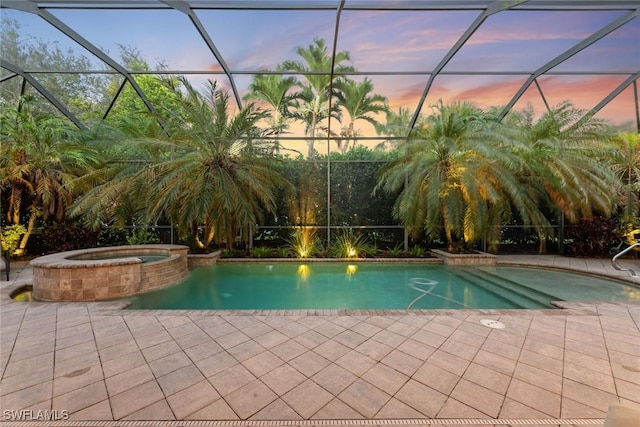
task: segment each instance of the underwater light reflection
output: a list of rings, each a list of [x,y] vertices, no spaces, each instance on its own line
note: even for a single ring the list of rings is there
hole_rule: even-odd
[[[311,273],[311,271],[308,265],[302,264],[300,265],[299,265],[297,269],[297,273],[298,279],[296,285],[298,287],[303,286],[307,286],[308,284],[308,280]]]
[[[347,277],[350,277],[354,275],[357,271],[358,270],[358,266],[356,265],[347,265],[346,269],[346,273]]]

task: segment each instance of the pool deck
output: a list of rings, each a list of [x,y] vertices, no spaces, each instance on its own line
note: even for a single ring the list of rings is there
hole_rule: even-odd
[[[602,425],[610,404],[618,401],[640,406],[640,303],[568,304],[561,310],[300,311],[123,311],[119,303],[18,303],[7,298],[9,290],[32,282],[29,265],[13,263],[10,281],[0,282],[0,359],[1,366],[0,399],[2,426],[305,426],[384,426],[388,425],[455,426],[553,425],[558,426]],[[561,268],[625,279],[640,285],[640,279],[613,269],[609,260],[526,255],[498,257],[498,263]],[[480,320],[498,320],[504,329],[485,327]],[[640,260],[624,260],[624,264],[640,269]]]

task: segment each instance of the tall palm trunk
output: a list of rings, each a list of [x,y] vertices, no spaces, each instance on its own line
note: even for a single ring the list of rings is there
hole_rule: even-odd
[[[27,243],[31,234],[33,233],[39,213],[37,209],[32,208],[30,214],[26,232],[22,237],[19,246],[15,251],[13,255],[20,256],[24,255],[26,248]]]
[[[450,226],[449,219],[449,211],[448,206],[444,202],[442,205],[442,212],[443,220],[445,235],[447,240],[447,244],[448,248],[452,248],[453,246],[452,227]]]
[[[7,212],[7,220],[13,224],[20,224],[20,215],[22,196],[22,188],[17,185],[13,185],[12,188],[10,198],[9,208]]]
[[[315,159],[315,147],[314,147],[316,131],[317,121],[317,114],[314,112],[312,115],[312,121],[309,130],[309,138],[307,142],[308,148],[308,155],[309,159]]]
[[[193,223],[191,228],[194,241],[196,248],[200,250],[203,250],[208,247],[211,242],[212,242],[215,235],[215,231],[213,227],[208,223],[204,224],[203,229],[203,238],[201,239],[199,231],[199,224]]]

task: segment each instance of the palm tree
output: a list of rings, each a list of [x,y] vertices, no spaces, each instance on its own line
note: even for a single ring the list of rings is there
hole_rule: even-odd
[[[338,147],[343,154],[348,150],[350,141],[356,144],[357,131],[355,128],[354,122],[358,120],[363,120],[368,122],[375,127],[380,125],[379,121],[371,114],[376,114],[388,111],[387,100],[384,96],[377,94],[372,94],[374,89],[373,84],[367,77],[359,83],[347,78],[341,78],[336,81],[336,86],[337,90],[336,95],[340,106],[346,110],[350,118],[350,122],[347,128],[340,134],[344,139],[338,139]]]
[[[97,229],[105,225],[121,228],[133,224],[141,224],[146,222],[145,206],[141,196],[147,188],[147,183],[137,178],[149,165],[170,158],[170,153],[144,142],[166,137],[166,133],[158,124],[157,120],[145,113],[136,111],[127,116],[123,114],[114,124],[106,121],[97,123],[86,132],[86,137],[94,145],[100,148],[103,161],[102,167],[94,169],[75,180],[74,184],[80,194],[68,211],[69,217],[81,217],[86,227]]]
[[[80,199],[76,213],[95,211],[99,193],[115,196],[114,188],[126,191],[121,184],[128,181],[132,190],[128,197],[135,197],[143,208],[145,222],[153,223],[163,216],[173,223],[182,236],[192,235],[195,249],[204,250],[213,242],[231,247],[237,238],[247,238],[249,227],[263,220],[263,212],[275,210],[274,187],[285,182],[274,169],[270,146],[262,139],[263,133],[256,124],[267,116],[252,105],[248,104],[233,117],[229,115],[228,94],[218,89],[215,82],[209,80],[204,93],[197,91],[185,78],[179,78],[179,87],[169,83],[175,91],[179,107],[172,116],[165,118],[170,136],[162,139],[133,139],[126,142],[139,146],[138,152],[159,153],[130,173],[123,174],[121,179],[103,184],[93,192],[91,199]]]
[[[261,74],[254,77],[249,87],[249,93],[243,98],[246,100],[257,100],[265,103],[272,109],[269,111],[268,124],[273,130],[276,136],[274,143],[274,152],[279,152],[280,146],[279,136],[287,131],[291,119],[290,110],[299,94],[291,91],[299,84],[295,77],[285,77],[280,75],[268,74]],[[282,66],[278,66],[278,70],[283,71]]]
[[[404,107],[399,107],[397,111],[394,111],[389,109],[385,112],[386,118],[384,123],[380,123],[375,126],[376,131],[378,135],[391,137],[393,138],[406,138],[409,132],[409,128],[411,121],[413,115],[410,110]],[[397,148],[398,140],[396,139],[381,142],[376,148],[380,149]],[[414,128],[421,128],[425,122],[425,118],[421,114]]]
[[[531,125],[518,125],[515,138],[520,140],[518,155],[522,157],[528,167],[524,179],[529,189],[537,194],[541,201],[562,213],[569,221],[574,222],[582,218],[587,218],[596,213],[609,216],[616,205],[619,182],[605,160],[610,155],[603,143],[610,136],[606,122],[589,117],[584,118],[584,112],[576,108],[568,102],[564,102],[546,113]]]
[[[632,133],[619,133],[611,140],[612,148],[608,159],[614,173],[621,182],[621,190],[619,197],[622,210],[620,220],[623,229],[632,229],[638,227],[638,217],[640,210],[640,135]]]
[[[415,234],[423,230],[432,236],[443,232],[450,248],[462,245],[468,246],[488,233],[512,215],[512,205],[529,224],[540,224],[546,221],[537,208],[535,201],[522,192],[517,171],[523,166],[507,147],[509,143],[496,128],[497,122],[469,103],[458,103],[446,106],[440,102],[435,108],[435,113],[426,119],[426,125],[415,129],[409,139],[400,148],[401,154],[381,169],[376,190],[383,189],[391,193],[399,194],[394,207],[393,215]]]
[[[90,145],[82,142],[79,131],[69,123],[60,118],[32,114],[28,100],[18,109],[8,109],[0,117],[0,143],[0,188],[9,190],[7,218],[10,224],[20,225],[26,217],[26,230],[14,254],[19,255],[24,254],[27,243],[34,230],[38,219],[60,221],[65,217],[67,209],[71,204],[74,196],[72,183],[79,176],[91,170],[99,165],[99,153]]]
[[[166,138],[172,126],[180,126],[184,123],[179,119],[177,124],[169,121],[177,121],[171,114],[180,109],[180,80],[175,75],[162,78],[147,76],[139,82],[145,88],[145,92],[156,100],[155,107],[157,114],[151,113],[142,103],[139,97],[132,92],[125,89],[114,108],[104,120],[94,123],[85,133],[87,139],[100,148],[105,166],[79,178],[75,183],[83,197],[77,200],[69,212],[70,217],[81,216],[86,226],[96,229],[105,226],[120,228],[127,226],[144,224],[148,221],[145,217],[146,206],[141,202],[140,196],[146,187],[146,182],[134,179],[147,165],[169,159],[172,154],[161,148],[142,142],[150,140],[161,140]],[[140,70],[150,70],[149,65],[139,58],[139,53],[126,50],[122,53],[133,69]],[[138,185],[142,188],[133,188]]]
[[[321,122],[331,116],[339,120],[339,110],[336,105],[332,105],[331,111],[329,111],[330,100],[331,76],[332,58],[323,39],[314,39],[314,43],[305,48],[299,46],[296,51],[303,61],[285,61],[282,65],[283,69],[298,72],[304,75],[306,83],[302,84],[302,90],[293,115],[297,119],[305,123],[305,131],[307,138],[308,154],[311,159],[316,156],[314,144]],[[353,67],[342,64],[352,59],[347,51],[336,52],[333,63],[334,67],[334,73],[340,73],[353,71]]]

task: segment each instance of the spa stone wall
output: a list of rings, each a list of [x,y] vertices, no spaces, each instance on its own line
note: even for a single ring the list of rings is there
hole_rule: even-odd
[[[188,277],[189,273],[187,262],[188,247],[177,245],[134,245],[91,249],[58,253],[37,258],[31,261],[33,269],[33,294],[35,299],[43,301],[96,301],[114,299],[133,295],[150,290],[172,285],[181,281]],[[157,261],[143,263],[136,255],[164,255],[168,257]],[[94,259],[90,260],[74,259],[85,255],[109,257],[118,256],[114,259]]]

